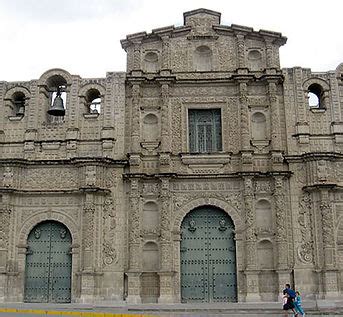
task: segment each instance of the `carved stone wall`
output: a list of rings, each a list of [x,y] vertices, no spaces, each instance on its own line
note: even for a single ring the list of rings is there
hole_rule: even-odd
[[[302,67],[280,69],[279,48],[286,43],[286,38],[279,33],[234,24],[229,26],[221,25],[221,13],[206,9],[184,12],[184,25],[158,28],[149,33],[143,32],[128,35],[121,43],[127,54],[127,72],[108,72],[104,78],[83,78],[62,69],[47,70],[40,78],[25,82],[0,81],[0,301],[22,301],[25,275],[26,240],[33,227],[43,221],[59,221],[69,228],[72,236],[72,298],[81,302],[108,300],[181,302],[180,267],[180,227],[183,219],[192,209],[203,206],[213,206],[224,211],[232,218],[235,228],[237,267],[237,301],[276,300],[277,294],[286,282],[294,282],[296,288],[300,287],[304,297],[328,298],[341,295],[343,287],[342,245],[343,165],[343,64],[333,71],[317,73]],[[191,153],[189,111],[220,112],[220,130],[210,129],[207,121],[206,133],[213,133],[221,142],[222,148],[202,153]],[[48,114],[56,86],[61,85],[65,94],[66,114],[56,118]],[[310,92],[318,94],[319,104],[312,107],[308,101]]]

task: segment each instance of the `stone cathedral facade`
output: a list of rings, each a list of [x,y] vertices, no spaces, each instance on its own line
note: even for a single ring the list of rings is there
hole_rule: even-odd
[[[0,81],[0,301],[59,302],[125,301],[130,302],[204,302],[267,301],[276,300],[285,283],[290,282],[308,298],[336,298],[343,294],[343,63],[333,71],[316,73],[301,67],[280,69],[279,49],[287,40],[279,33],[237,25],[221,25],[220,13],[204,9],[184,13],[184,24],[129,35],[120,43],[127,54],[127,72],[108,72],[104,78],[83,78],[61,69],[48,70],[37,79],[19,82]],[[49,112],[58,104],[63,113]]]

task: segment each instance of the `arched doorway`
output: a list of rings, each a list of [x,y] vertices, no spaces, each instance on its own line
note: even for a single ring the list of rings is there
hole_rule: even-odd
[[[203,206],[195,209],[186,215],[181,225],[181,257],[181,298],[182,302],[233,302],[237,301],[236,263],[236,250],[234,238],[234,225],[232,220],[223,210],[209,206]]]
[[[27,240],[28,249],[26,257],[25,286],[24,301],[29,302],[49,302],[62,303],[71,301],[71,272],[72,268],[71,251],[72,238],[70,233],[66,226],[56,221],[46,221],[39,224],[32,229]]]

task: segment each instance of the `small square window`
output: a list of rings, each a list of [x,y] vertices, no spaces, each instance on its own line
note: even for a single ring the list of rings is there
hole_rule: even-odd
[[[189,109],[188,113],[189,133],[189,148],[191,153],[205,153],[221,151],[222,149],[222,142],[221,119],[221,109],[200,109]]]

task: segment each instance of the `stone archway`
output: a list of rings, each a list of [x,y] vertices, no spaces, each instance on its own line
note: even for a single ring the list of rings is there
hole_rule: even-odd
[[[211,206],[201,206],[189,212],[183,220],[181,226],[180,261],[181,297],[181,302],[225,302],[229,301],[233,302],[237,302],[237,281],[236,258],[236,244],[234,238],[234,224],[231,218],[221,209]]]

